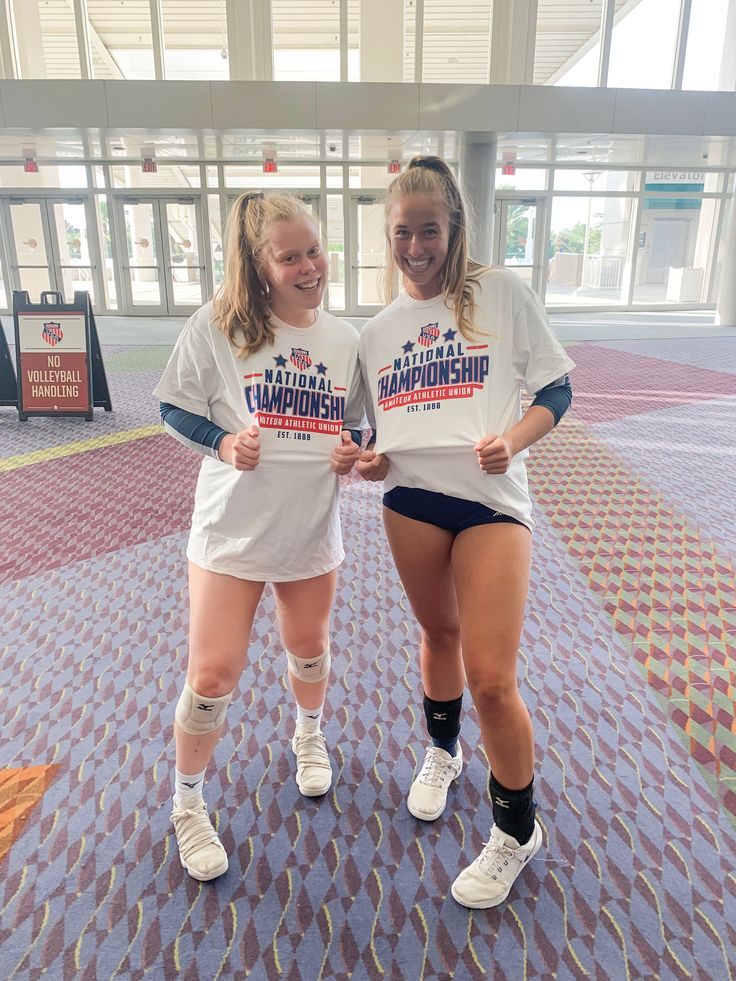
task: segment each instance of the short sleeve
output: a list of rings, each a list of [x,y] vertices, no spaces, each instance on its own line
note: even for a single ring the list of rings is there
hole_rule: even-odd
[[[217,393],[219,385],[219,374],[211,345],[195,314],[188,322],[179,337],[160,381],[153,393],[161,400],[201,416],[207,416],[210,404]]]
[[[553,333],[545,310],[539,298],[533,292],[528,291],[526,300],[516,316],[513,329],[513,364],[517,379],[530,394],[535,394],[546,385],[564,376],[576,366],[567,355],[564,349]]]

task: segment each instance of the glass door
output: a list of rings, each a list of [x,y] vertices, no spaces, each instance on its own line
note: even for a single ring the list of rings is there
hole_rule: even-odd
[[[10,200],[5,202],[6,226],[9,230],[10,266],[12,288],[28,291],[32,302],[39,302],[41,292],[57,288],[51,277],[51,245],[45,201]]]
[[[158,203],[157,199],[133,199],[125,198],[118,201],[120,219],[117,224],[125,236],[125,248],[123,254],[122,282],[124,303],[122,312],[132,314],[145,313],[168,314],[165,297],[165,293],[162,289],[161,248],[160,244],[161,234]]]
[[[163,236],[166,297],[168,312],[173,315],[189,315],[204,303],[204,265],[201,255],[202,228],[200,202],[195,199],[178,199],[172,200],[160,199],[161,223],[167,234]]]
[[[9,231],[8,240],[10,251],[11,285],[16,289],[26,290],[33,301],[38,301],[41,291],[58,290],[67,302],[72,302],[74,291],[85,290],[95,301],[97,264],[93,262],[90,249],[88,203],[85,199],[50,199],[10,199],[4,202],[5,222]]]
[[[351,197],[351,256],[352,313],[359,316],[374,316],[383,305],[382,287],[385,262],[385,243],[383,202],[378,194],[372,195],[363,194]]]
[[[493,264],[512,268],[534,291],[539,292],[541,287],[543,220],[543,209],[542,202],[534,198],[504,198],[496,197],[494,213],[494,245]]]
[[[89,236],[88,201],[83,200],[47,200],[49,224],[52,235],[52,245],[55,259],[56,287],[68,302],[72,302],[74,293],[78,291],[88,291],[93,302],[99,293],[96,287],[97,263],[92,261]]]

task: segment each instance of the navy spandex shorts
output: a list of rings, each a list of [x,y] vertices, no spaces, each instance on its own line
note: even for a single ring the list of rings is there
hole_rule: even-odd
[[[497,523],[512,523],[528,527],[516,519],[479,503],[421,489],[397,486],[383,495],[383,505],[393,511],[409,518],[431,524],[456,534],[468,528],[479,525]]]

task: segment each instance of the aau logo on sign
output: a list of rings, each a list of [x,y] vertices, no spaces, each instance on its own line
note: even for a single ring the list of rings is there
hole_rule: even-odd
[[[56,322],[43,322],[42,339],[54,348],[63,338],[63,334],[60,323]]]

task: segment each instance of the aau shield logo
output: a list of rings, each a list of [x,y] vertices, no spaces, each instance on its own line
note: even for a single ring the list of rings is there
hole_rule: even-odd
[[[63,338],[63,334],[60,323],[56,322],[43,322],[42,339],[54,348]]]
[[[312,365],[312,361],[307,350],[298,348],[292,348],[290,360],[298,369],[304,371]]]
[[[425,325],[421,329],[417,340],[420,345],[425,347],[429,347],[440,337],[440,331],[437,322]]]

